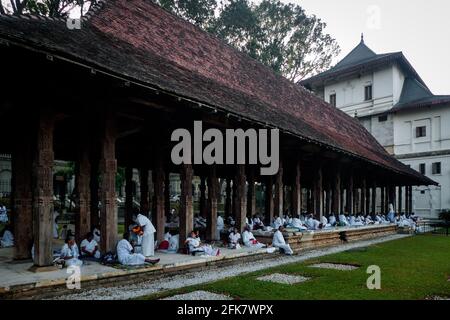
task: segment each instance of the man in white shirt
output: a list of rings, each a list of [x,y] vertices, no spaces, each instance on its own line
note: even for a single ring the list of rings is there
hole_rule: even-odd
[[[275,247],[282,249],[286,255],[292,255],[293,253],[293,251],[289,245],[290,244],[286,244],[285,240],[282,233],[283,228],[281,225],[275,233],[274,233],[272,245]]]
[[[155,242],[154,238],[154,234],[156,231],[155,227],[153,225],[149,219],[145,216],[139,213],[140,214],[134,215],[133,216],[133,221],[135,221],[138,225],[142,227],[144,232],[142,238],[142,254],[147,257],[150,256],[154,256],[154,246]]]
[[[125,233],[122,240],[119,241],[117,245],[117,253],[118,259],[120,264],[125,265],[141,265],[145,263],[145,262],[153,264],[159,263],[160,259],[152,259],[146,258],[143,254],[135,253],[133,252],[133,248],[129,241],[128,242],[129,234]]]
[[[242,234],[242,238],[243,244],[247,247],[252,247],[261,248],[265,247],[265,245],[261,243],[258,242],[251,231],[250,232],[250,228],[247,226]]]
[[[86,235],[86,238],[82,241],[80,245],[81,249],[81,253],[82,257],[84,257],[94,259],[100,259],[101,254],[98,247],[98,243],[94,240],[93,234],[94,233],[90,232]]]

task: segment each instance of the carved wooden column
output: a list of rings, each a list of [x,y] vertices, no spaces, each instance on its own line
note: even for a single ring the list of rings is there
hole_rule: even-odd
[[[409,214],[410,213],[409,200],[409,186],[405,186],[405,212]]]
[[[166,168],[165,172],[164,187],[164,194],[165,202],[164,200],[165,208],[165,214],[167,218],[169,218],[171,214],[170,192],[170,173],[169,169]]]
[[[274,216],[274,209],[273,188],[273,176],[268,176],[266,177],[265,186],[265,213],[266,223],[270,224],[273,220]]]
[[[320,164],[316,169],[315,172],[313,184],[314,185],[313,190],[314,188],[314,201],[313,205],[314,205],[313,213],[316,219],[318,219],[320,222],[323,215],[323,184],[322,169]]]
[[[140,188],[140,212],[145,215],[148,216],[150,207],[149,192],[149,171],[148,167],[143,167],[139,170]]]
[[[91,165],[90,188],[90,199],[91,197],[90,211],[91,219],[90,217],[91,226],[100,226],[99,207],[99,187],[100,189],[99,182],[99,161],[100,161],[98,157],[91,157]]]
[[[54,153],[53,149],[54,117],[50,111],[41,111],[38,121],[37,136],[37,141],[33,166],[33,192],[34,246],[34,265],[40,267],[52,265],[53,259],[53,248],[52,244],[53,236],[53,213],[54,209],[53,200],[53,175]]]
[[[402,186],[398,186],[398,212],[401,213],[403,209],[402,208],[402,204],[403,198],[402,200],[402,195],[403,189],[402,191]]]
[[[13,199],[14,221],[13,219],[15,247],[14,248],[14,259],[19,260],[31,258],[31,252],[33,233],[33,211],[32,198],[33,194],[32,189],[32,164],[34,144],[34,136],[31,131],[32,124],[25,123],[24,130],[17,136],[17,140],[14,146],[15,148],[12,154],[12,179]]]
[[[181,172],[180,176],[181,180],[181,187],[180,210],[179,218],[180,224],[180,233],[179,240],[180,248],[184,248],[184,243],[189,234],[193,229],[193,211],[192,188],[192,184],[193,172],[192,165],[188,164],[183,164],[181,167]]]
[[[331,188],[327,182],[327,187],[325,193],[326,195],[324,209],[324,214],[329,215],[330,213],[332,201],[331,200],[331,192],[332,194]]]
[[[294,182],[292,188],[292,213],[291,213],[294,217],[298,217],[301,213],[302,204],[301,179],[301,162],[297,161],[295,165],[294,175],[295,173]]]
[[[371,200],[371,210],[373,214],[376,214],[376,206],[377,190],[376,183],[374,182],[372,187]]]
[[[208,208],[206,217],[207,221],[206,232],[206,238],[208,241],[221,240],[216,238],[217,220],[218,194],[219,182],[216,173],[216,167],[212,166],[209,173],[207,182],[208,184]]]
[[[350,170],[348,180],[348,184],[346,190],[347,199],[346,204],[347,208],[346,209],[349,214],[353,214],[354,199],[353,190],[354,192],[353,174]]]
[[[88,133],[83,127],[80,133],[81,139],[78,152],[78,160],[76,164],[75,177],[75,195],[76,193],[75,204],[76,213],[75,220],[75,237],[77,242],[81,242],[89,231],[91,231],[91,215],[90,211],[91,207],[91,197],[90,184],[91,170],[89,150],[89,138]]]
[[[283,204],[284,200],[283,185],[283,171],[282,162],[280,161],[278,173],[275,176],[275,181],[274,202],[274,216],[276,216],[283,217]]]
[[[200,213],[199,211],[201,217],[206,217],[207,206],[206,199],[206,178],[203,176],[201,176],[200,179],[200,187],[199,185],[200,190],[199,209]]]
[[[224,209],[225,213],[225,217],[227,217],[231,215],[232,213],[232,207],[231,188],[231,180],[232,179],[228,178],[226,180],[226,188],[225,207]]]
[[[371,212],[371,199],[370,186],[367,185],[367,181],[365,191],[366,194],[365,199],[366,199],[365,204],[365,214],[370,214]]]
[[[125,169],[125,230],[127,230],[128,226],[132,223],[133,207],[133,168],[129,166],[128,165]]]
[[[101,241],[100,246],[102,252],[115,251],[116,243],[118,238],[117,231],[118,218],[117,213],[115,182],[117,170],[117,163],[115,153],[116,131],[115,120],[115,116],[113,112],[108,110],[103,114],[100,138],[100,161],[99,165],[100,177],[100,199],[101,203],[100,216]]]
[[[412,197],[412,186],[408,186],[408,205],[409,213],[411,214],[413,212]]]
[[[164,159],[161,152],[157,152],[156,156],[155,167],[153,171],[154,201],[154,209],[155,211],[153,215],[155,219],[153,223],[156,229],[156,234],[158,243],[164,240],[165,222],[165,190],[167,181],[165,181],[165,176],[166,176],[163,163]]]
[[[336,170],[336,174],[334,175],[333,186],[333,202],[332,212],[336,214],[339,214],[341,210],[340,211],[341,205],[340,203],[341,199],[341,175],[339,166]]]
[[[256,212],[256,196],[255,177],[255,173],[254,168],[249,168],[247,178],[248,183],[247,200],[247,215],[250,219]]]
[[[247,205],[246,202],[246,184],[245,165],[237,165],[234,182],[236,186],[235,205],[235,211],[236,222],[235,226],[241,234],[245,226],[246,214]]]

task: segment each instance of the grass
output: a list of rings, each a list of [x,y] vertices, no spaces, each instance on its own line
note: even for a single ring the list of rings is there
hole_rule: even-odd
[[[448,280],[450,276],[450,237],[423,235],[388,242],[357,250],[348,251],[298,263],[282,266],[234,277],[203,285],[194,286],[142,298],[153,299],[158,297],[198,290],[205,290],[229,295],[237,299],[280,299],[285,300],[302,299],[424,299],[432,295],[450,297],[450,284]],[[275,272],[306,276],[313,278],[306,282],[294,285],[287,285],[258,281],[257,277]],[[367,290],[366,282],[369,275],[366,271],[369,265],[378,265],[381,269],[381,290]],[[351,271],[332,270],[312,268],[307,265],[319,262],[332,262],[359,265],[359,269]]]

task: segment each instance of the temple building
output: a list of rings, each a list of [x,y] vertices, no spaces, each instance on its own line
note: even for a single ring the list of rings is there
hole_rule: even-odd
[[[438,218],[440,211],[450,208],[450,96],[434,95],[412,66],[401,52],[377,54],[366,45],[362,36],[360,43],[346,56],[331,69],[300,82],[301,85],[311,90],[318,96],[349,115],[356,118],[377,140],[388,152],[407,165],[439,183],[435,186],[418,186],[413,188],[413,211],[420,216],[428,218]]]
[[[111,0],[94,5],[83,19],[80,29],[68,29],[66,21],[32,16],[0,16],[0,50],[4,63],[2,74],[4,81],[0,98],[0,112],[5,134],[0,153],[12,155],[12,204],[15,239],[14,259],[30,258],[30,246],[34,243],[34,266],[41,267],[52,264],[53,173],[55,160],[71,161],[75,164],[76,220],[75,232],[78,239],[98,223],[101,229],[101,252],[114,251],[119,236],[117,231],[116,174],[118,168],[125,168],[125,221],[130,222],[132,211],[132,181],[134,169],[140,172],[141,212],[151,213],[158,240],[163,239],[166,208],[170,195],[167,181],[176,173],[180,182],[179,234],[181,245],[193,227],[194,212],[192,182],[195,177],[203,182],[200,191],[207,218],[206,240],[215,240],[220,181],[226,181],[225,211],[234,217],[238,228],[242,231],[246,217],[256,214],[255,186],[264,186],[264,207],[258,209],[268,222],[286,211],[298,216],[303,208],[318,218],[331,212],[386,212],[390,202],[400,211],[412,212],[412,186],[436,185],[433,181],[391,156],[357,120],[209,34],[149,1],[137,0]],[[203,120],[203,126],[223,130],[230,128],[280,129],[280,168],[275,176],[260,176],[260,165],[188,164],[174,165],[170,156],[173,145],[171,134],[177,127],[192,130],[195,120]]]

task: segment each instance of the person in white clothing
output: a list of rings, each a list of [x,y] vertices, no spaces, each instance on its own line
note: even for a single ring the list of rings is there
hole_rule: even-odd
[[[321,219],[322,220],[321,225],[322,225],[321,227],[324,228],[330,228],[331,226],[331,225],[328,221],[328,220],[325,216],[324,214]],[[319,228],[320,226],[320,225],[319,223]]]
[[[293,253],[293,251],[289,245],[290,244],[286,244],[285,240],[282,233],[283,229],[283,228],[281,225],[276,232],[274,234],[272,244],[273,246],[283,250],[285,254],[290,255],[294,254]]]
[[[278,229],[281,226],[283,226],[283,223],[281,218],[277,216],[273,218],[275,219],[274,220],[272,225],[274,229]]]
[[[5,206],[1,205],[3,206],[0,206],[0,222],[5,224],[8,223],[9,219],[7,214],[7,210]]]
[[[302,223],[301,219],[295,217],[291,220],[293,221],[290,223],[291,226],[300,230],[301,231],[307,230],[307,227]]]
[[[96,225],[95,227],[94,225],[93,232],[94,240],[98,243],[100,243],[101,232],[100,231],[100,226]]]
[[[53,237],[54,239],[58,239],[59,237],[58,227],[57,220],[59,216],[60,215],[58,211],[55,210],[53,213]]]
[[[329,222],[330,226],[335,227],[337,223],[336,217],[334,213],[332,213],[329,217]]]
[[[156,231],[155,227],[153,225],[149,219],[145,216],[139,213],[140,214],[134,215],[133,214],[133,219],[142,229],[143,227],[142,248],[142,254],[147,257],[150,256],[154,256],[154,247],[155,243],[154,238],[154,234]]]
[[[339,216],[339,225],[342,226],[350,226],[350,223],[345,214],[341,213]]]
[[[200,239],[197,235],[195,231],[192,231],[189,237],[185,240],[185,244],[189,247],[189,251],[191,254],[195,254],[197,252],[203,253],[203,254],[211,256],[216,256],[220,255],[220,251],[221,250],[212,248],[212,246],[208,245],[202,245]]]
[[[316,219],[314,219],[312,213],[307,220],[306,223],[306,224],[309,230],[319,230],[321,226],[321,223]]]
[[[98,259],[100,259],[101,255],[99,249],[98,244],[94,239],[93,234],[94,233],[90,232],[86,235],[86,238],[82,241],[80,245],[81,251],[81,256],[85,258]]]
[[[243,233],[242,234],[242,239],[244,246],[249,247],[253,247],[260,248],[267,247],[263,244],[258,242],[251,231],[249,226],[246,226],[246,227]]]
[[[220,236],[221,232],[224,228],[224,221],[222,217],[223,216],[218,215],[217,217],[216,230],[216,240],[220,240],[221,237]]]
[[[1,237],[0,238],[0,247],[10,247],[14,246],[14,237],[9,226],[6,226],[3,231],[3,233]]]
[[[238,228],[232,228],[232,230],[229,235],[229,243],[228,247],[231,249],[239,249],[241,248],[239,242],[241,238],[241,236],[237,229]]]
[[[80,267],[83,263],[79,258],[78,260],[79,254],[79,252],[77,244],[75,242],[75,237],[71,235],[69,235],[66,240],[66,242],[62,248],[60,258],[64,260],[65,262],[65,266],[67,267],[76,266]]]
[[[127,239],[129,238],[129,234],[124,232],[123,239],[118,242],[116,249],[119,263],[123,265],[141,265],[147,262],[153,264],[159,263],[160,259],[151,259],[147,258],[142,254],[138,253],[134,253],[133,247]]]

